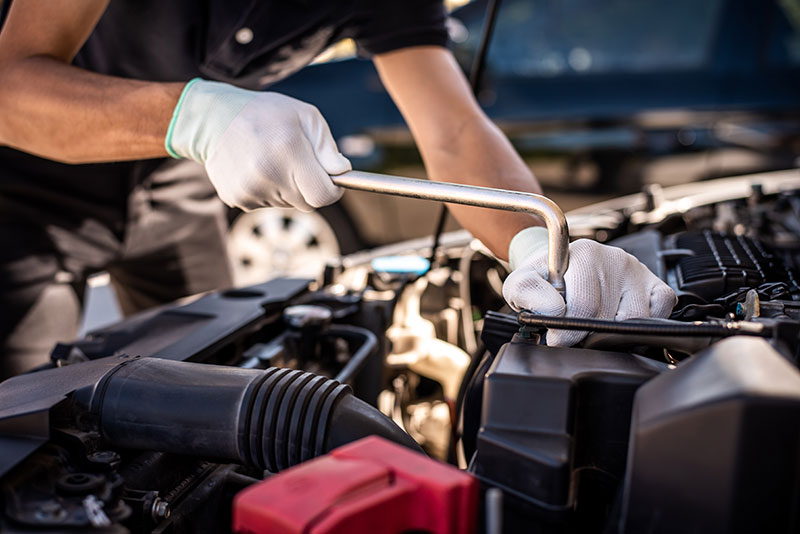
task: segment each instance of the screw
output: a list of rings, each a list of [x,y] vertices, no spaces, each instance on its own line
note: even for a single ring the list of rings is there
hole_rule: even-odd
[[[153,503],[151,510],[151,514],[152,518],[156,521],[164,520],[169,518],[171,513],[170,507],[168,502],[160,497],[156,497]]]

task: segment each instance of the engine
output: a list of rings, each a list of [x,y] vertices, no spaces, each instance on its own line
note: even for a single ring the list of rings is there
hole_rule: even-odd
[[[529,532],[795,532],[800,524],[796,499],[800,485],[800,373],[797,368],[800,327],[800,177],[786,174],[699,184],[694,191],[655,191],[581,210],[569,218],[573,234],[608,242],[633,254],[675,290],[680,300],[669,319],[620,322],[511,313],[500,296],[505,267],[465,233],[446,234],[433,255],[429,239],[349,256],[328,267],[322,281],[286,279],[205,295],[191,302],[150,311],[54,348],[50,366],[0,383],[0,483],[3,493],[0,531],[158,533],[229,532]],[[557,348],[545,344],[552,328],[591,331],[579,347]]]

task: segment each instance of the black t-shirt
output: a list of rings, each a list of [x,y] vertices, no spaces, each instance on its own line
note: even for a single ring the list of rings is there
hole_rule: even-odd
[[[353,38],[364,55],[378,54],[414,45],[445,45],[447,38],[442,0],[168,0],[111,0],[106,11],[91,35],[74,60],[75,65],[98,73],[151,81],[185,81],[198,76],[227,82],[251,89],[261,89],[299,70],[330,45],[343,38]],[[108,220],[123,215],[127,192],[161,160],[84,165],[64,165],[0,146],[0,206],[33,201],[52,205],[54,209],[65,210],[80,218],[90,210],[95,217]],[[3,6],[7,11],[11,2],[6,1]]]

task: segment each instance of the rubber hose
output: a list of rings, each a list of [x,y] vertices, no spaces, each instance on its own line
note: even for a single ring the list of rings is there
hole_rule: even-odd
[[[376,409],[353,396],[349,386],[309,372],[279,368],[259,370],[173,361],[155,358],[143,358],[121,364],[105,375],[94,390],[89,409],[99,417],[101,435],[115,446],[192,455],[241,463],[276,472],[325,453],[339,445],[375,434],[418,451],[422,450],[412,438]]]
[[[341,325],[337,324],[328,328],[327,335],[333,337],[339,337],[349,340],[360,340],[362,342],[358,349],[354,352],[349,360],[338,373],[335,378],[339,382],[351,384],[368,360],[375,352],[378,347],[378,339],[371,331],[365,328],[348,325]]]

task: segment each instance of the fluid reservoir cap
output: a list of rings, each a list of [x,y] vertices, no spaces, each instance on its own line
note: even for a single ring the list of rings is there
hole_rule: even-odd
[[[284,310],[283,316],[284,320],[289,327],[303,330],[309,328],[321,329],[329,325],[332,319],[332,311],[327,307],[316,305],[296,305],[288,307]]]
[[[371,263],[372,268],[377,272],[393,274],[410,274],[421,275],[427,272],[430,268],[430,261],[422,256],[385,256],[374,259]]]

